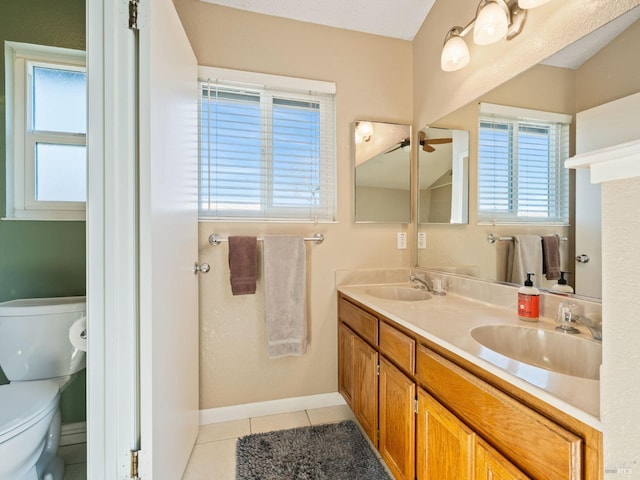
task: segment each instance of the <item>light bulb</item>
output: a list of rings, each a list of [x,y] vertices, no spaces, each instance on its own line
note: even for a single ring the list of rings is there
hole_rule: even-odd
[[[441,69],[444,71],[455,71],[463,68],[470,62],[470,56],[468,48],[463,38],[457,35],[453,35],[448,39],[443,47],[441,58]]]
[[[505,37],[508,29],[509,20],[508,15],[508,11],[495,1],[488,1],[479,11],[475,21],[473,38],[475,43],[479,45],[487,45],[496,42]]]
[[[363,141],[368,142],[373,134],[373,124],[368,121],[359,121],[356,126],[356,139],[360,138],[360,143]]]

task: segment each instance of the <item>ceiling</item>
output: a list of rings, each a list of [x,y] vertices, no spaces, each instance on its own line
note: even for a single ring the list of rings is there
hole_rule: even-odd
[[[205,2],[237,9],[312,23],[384,36],[405,40],[412,40],[422,25],[435,0],[267,0],[200,0]]]

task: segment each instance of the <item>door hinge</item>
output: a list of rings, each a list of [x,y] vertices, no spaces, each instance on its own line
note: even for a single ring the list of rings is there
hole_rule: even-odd
[[[379,376],[380,374],[380,364],[377,364],[376,369],[376,375]]]
[[[414,399],[414,413],[418,414],[418,399],[416,399],[418,398]]]
[[[129,29],[134,30],[138,30],[138,6],[139,0],[129,0]]]
[[[130,478],[134,479],[138,479],[139,469],[139,450],[131,450],[130,453]]]

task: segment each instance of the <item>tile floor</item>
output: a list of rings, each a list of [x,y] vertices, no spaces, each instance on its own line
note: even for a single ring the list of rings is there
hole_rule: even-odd
[[[86,460],[87,456],[86,447],[86,443],[81,443],[77,444],[67,445],[59,447],[58,452],[59,456],[65,461],[65,472],[63,480],[87,480]]]
[[[238,438],[252,433],[257,433],[337,422],[353,418],[353,414],[347,406],[343,405],[288,413],[206,425],[201,425],[199,436],[193,450],[182,480],[235,480],[236,461],[235,456],[236,442]]]
[[[219,423],[204,425],[200,427],[199,434],[182,480],[235,480],[236,459],[235,454],[237,438],[253,433],[257,433],[337,422],[354,418],[351,410],[345,405],[321,408]],[[65,460],[65,473],[64,480],[87,480],[86,463],[86,444],[81,444],[61,446],[58,453]]]

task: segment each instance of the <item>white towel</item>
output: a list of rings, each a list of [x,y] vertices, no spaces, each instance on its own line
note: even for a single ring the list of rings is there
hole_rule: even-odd
[[[263,249],[265,301],[265,316],[269,358],[275,358],[292,355],[302,355],[306,354],[307,338],[306,301],[306,265],[304,237],[289,235],[277,236],[264,236]]]
[[[528,272],[535,274],[532,279],[534,286],[539,286],[542,279],[543,258],[541,237],[537,235],[515,235],[510,249],[508,269],[510,275],[507,281],[523,285]]]

